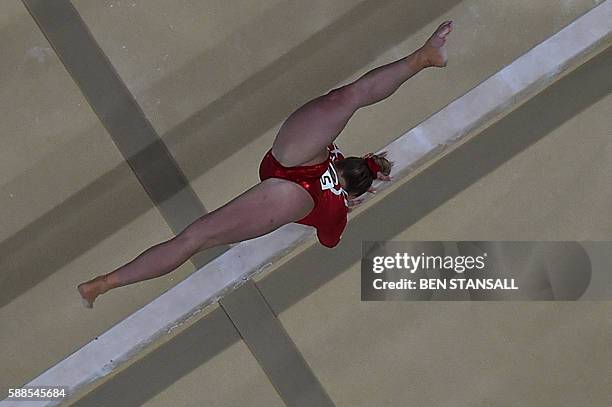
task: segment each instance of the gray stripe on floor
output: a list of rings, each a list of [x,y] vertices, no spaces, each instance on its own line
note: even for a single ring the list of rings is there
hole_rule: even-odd
[[[288,406],[303,407],[315,406],[319,407],[334,406],[333,402],[293,342],[261,293],[253,281],[249,280],[230,295],[221,299],[219,303],[229,316],[246,343],[283,400]]]
[[[22,0],[51,45],[97,115],[143,187],[175,234],[179,233],[188,225],[206,212],[204,207],[176,162],[115,70],[73,5],[67,0]],[[253,282],[249,282],[220,301],[222,307],[269,378],[282,399],[290,406],[333,406],[333,403],[291,339]],[[199,253],[191,259],[198,269],[229,248],[225,246]]]

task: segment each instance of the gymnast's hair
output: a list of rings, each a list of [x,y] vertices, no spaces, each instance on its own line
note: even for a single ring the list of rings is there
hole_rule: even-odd
[[[352,194],[357,197],[368,191],[374,181],[377,177],[377,174],[373,174],[367,164],[365,159],[361,157],[347,157],[334,163],[334,165],[342,174],[346,182],[345,190],[348,194]],[[383,175],[389,175],[391,170],[391,163],[385,158],[373,154],[373,158],[380,168]]]

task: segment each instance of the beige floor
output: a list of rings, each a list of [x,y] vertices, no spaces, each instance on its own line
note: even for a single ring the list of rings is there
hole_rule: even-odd
[[[74,5],[159,134],[163,138],[208,211],[214,209],[257,181],[256,166],[286,115],[305,101],[413,50],[442,19],[453,18],[458,25],[451,43],[451,62],[447,70],[425,72],[387,101],[359,112],[338,140],[346,151],[357,155],[384,145],[595,5],[592,1],[461,1],[404,2],[400,1],[261,1],[239,7],[219,2],[108,1],[74,0]],[[100,300],[93,312],[82,309],[73,289],[78,282],[127,262],[152,245],[172,237],[171,232],[19,0],[5,0],[0,6],[3,62],[0,66],[0,105],[5,113],[0,129],[6,145],[0,152],[0,279],[3,295],[0,308],[1,390],[20,385],[63,358],[191,273],[195,268],[188,262],[170,276],[112,292]],[[356,262],[341,247],[336,255],[318,248],[297,257],[294,271],[283,268],[261,282],[290,334],[337,405],[403,405],[401,399],[433,405],[459,405],[445,399],[450,392],[437,390],[426,379],[438,376],[458,394],[460,405],[498,405],[498,398],[514,391],[535,401],[556,385],[560,397],[542,401],[539,405],[554,405],[562,397],[568,403],[589,385],[598,403],[606,375],[595,375],[611,368],[603,356],[580,370],[577,366],[610,340],[610,309],[604,304],[553,305],[541,304],[359,304]],[[377,207],[350,226],[350,234],[361,239],[360,230],[381,222],[382,235],[367,238],[436,239],[610,239],[610,224],[604,216],[612,200],[604,175],[610,172],[609,121],[601,120],[611,103],[609,98],[569,114],[571,119],[547,131],[537,143],[471,185],[457,183],[457,194],[423,217],[409,225],[402,218],[400,191],[395,196],[394,216]],[[150,391],[134,396],[138,403],[194,405],[241,405],[248,396],[251,405],[282,405],[251,353],[231,329],[220,329],[201,345],[217,344],[198,358],[189,358],[177,344],[142,365],[141,375],[176,359],[178,365]],[[332,271],[326,276],[316,273],[304,288],[288,284],[322,255]],[[435,194],[448,180],[440,176],[453,173],[452,168],[421,182]],[[511,375],[528,366],[541,374],[541,382]],[[573,355],[560,363],[547,348],[553,343]],[[543,374],[565,362],[575,376]],[[515,352],[496,365],[489,361],[506,348]],[[478,341],[450,340],[471,333],[483,334]],[[216,313],[213,326],[226,326],[226,316]],[[458,356],[445,370],[442,365],[456,349]],[[407,362],[420,367],[420,376],[403,365]],[[538,201],[542,205],[526,214],[524,208]],[[585,322],[574,330],[569,319]],[[573,379],[574,387],[561,385],[561,381]],[[404,353],[404,345],[419,351]],[[481,148],[489,154],[496,145]],[[476,384],[469,377],[477,370]]]

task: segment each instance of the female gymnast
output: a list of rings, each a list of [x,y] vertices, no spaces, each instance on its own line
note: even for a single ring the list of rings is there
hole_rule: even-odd
[[[406,81],[424,68],[447,66],[446,40],[453,27],[452,20],[442,23],[421,48],[406,57],[370,71],[352,83],[333,90],[305,104],[290,115],[281,127],[271,148],[263,158],[259,170],[261,182],[221,207],[197,219],[174,238],[149,248],[132,261],[109,273],[80,284],[77,288],[84,304],[90,309],[96,297],[114,288],[165,275],[181,265],[198,252],[213,247],[252,239],[271,232],[286,224],[294,222],[315,227],[320,243],[329,248],[337,246],[347,222],[347,213],[364,199],[359,196],[367,192],[375,192],[370,188],[374,179],[388,181],[392,163],[385,158],[386,153],[375,155],[370,153],[362,157],[344,157],[334,142],[358,108],[374,104],[390,96]]]

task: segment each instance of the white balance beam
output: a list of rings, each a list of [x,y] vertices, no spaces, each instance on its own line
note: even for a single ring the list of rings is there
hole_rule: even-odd
[[[149,344],[170,333],[174,327],[181,325],[204,308],[290,252],[303,242],[315,242],[313,228],[290,223],[268,235],[238,244],[160,296],[28,383],[24,386],[67,386],[70,396],[91,383],[126,365],[130,358]],[[475,133],[480,128],[525,102],[552,83],[609,46],[612,39],[612,0],[607,0],[531,50],[491,77],[379,151],[388,150],[390,160],[394,161],[394,183],[401,183],[400,177],[405,176],[426,157],[430,158],[445,147],[451,148]],[[1,406],[50,406],[60,404],[56,401],[34,402],[19,402],[3,400]],[[380,190],[390,187],[392,183],[385,182],[378,186]],[[369,205],[367,201],[360,206]]]

